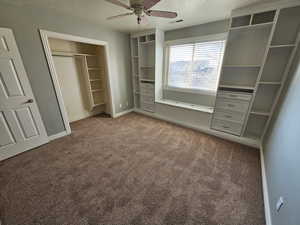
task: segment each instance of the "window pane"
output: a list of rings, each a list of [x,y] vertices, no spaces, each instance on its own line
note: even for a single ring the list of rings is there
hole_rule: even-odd
[[[188,76],[185,75],[189,73],[189,72],[192,65],[193,57],[194,46],[193,44],[190,44],[186,45],[172,46],[170,49],[170,62],[169,73],[173,75],[167,77],[169,78],[168,82],[169,86],[179,87],[184,88],[186,83],[188,82]]]
[[[210,42],[205,42],[183,45],[171,46],[170,49],[169,76],[168,74],[168,86],[182,88],[203,90],[216,91],[217,87],[217,83],[223,54],[224,50],[224,45],[225,41],[212,41]]]

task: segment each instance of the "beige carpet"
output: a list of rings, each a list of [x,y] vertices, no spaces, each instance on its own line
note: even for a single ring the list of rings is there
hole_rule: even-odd
[[[254,149],[164,122],[133,113],[117,119],[113,119],[100,116],[76,122],[72,126],[72,135],[60,139],[0,163],[0,216],[3,225],[132,225],[155,224],[175,225],[179,224],[216,225],[265,225],[262,195],[259,152]]]

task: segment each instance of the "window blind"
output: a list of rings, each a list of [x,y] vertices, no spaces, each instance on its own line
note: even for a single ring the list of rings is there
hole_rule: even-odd
[[[195,89],[215,92],[217,89],[217,84],[219,76],[224,50],[225,40],[218,41],[212,41],[179,45],[169,46],[169,65],[168,82],[168,86],[172,87],[190,89]]]

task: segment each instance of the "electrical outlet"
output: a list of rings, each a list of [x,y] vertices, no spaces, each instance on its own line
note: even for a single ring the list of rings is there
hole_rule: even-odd
[[[276,204],[276,208],[277,212],[279,212],[284,204],[284,200],[283,197],[280,197],[277,202]]]

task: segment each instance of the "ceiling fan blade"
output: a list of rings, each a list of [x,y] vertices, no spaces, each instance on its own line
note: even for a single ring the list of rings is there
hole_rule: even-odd
[[[114,4],[127,9],[131,10],[131,7],[117,0],[104,0],[110,3]]]
[[[175,12],[164,11],[154,10],[148,10],[147,13],[147,15],[158,17],[171,18],[176,18],[178,14]]]
[[[162,0],[144,0],[144,9],[147,10],[149,9],[155,5]]]
[[[127,16],[134,15],[134,13],[124,13],[126,14],[122,14],[114,16],[108,17],[107,20],[109,20],[113,19]]]

